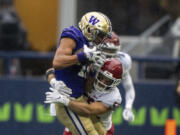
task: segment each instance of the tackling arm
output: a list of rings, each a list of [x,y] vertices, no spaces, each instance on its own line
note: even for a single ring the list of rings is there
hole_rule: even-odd
[[[108,107],[107,107],[101,102],[94,102],[89,104],[85,102],[80,102],[72,100],[70,100],[68,107],[73,111],[77,113],[78,114],[87,116],[90,115],[95,115],[102,114],[108,111],[109,110]]]
[[[87,102],[83,102],[77,101],[71,99],[67,96],[58,92],[56,89],[50,88],[51,91],[49,92],[44,93],[46,94],[46,100],[43,102],[48,103],[60,103],[66,106],[78,114],[87,116],[90,115],[95,115],[104,113],[109,110],[108,107],[107,107],[101,102],[93,102],[89,104]]]

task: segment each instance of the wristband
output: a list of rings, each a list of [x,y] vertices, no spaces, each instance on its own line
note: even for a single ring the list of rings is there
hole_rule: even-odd
[[[87,58],[84,52],[79,53],[77,54],[78,60],[80,63],[84,63],[87,59]]]
[[[55,70],[53,68],[49,70],[46,72],[46,79],[47,81],[50,74],[55,74]]]

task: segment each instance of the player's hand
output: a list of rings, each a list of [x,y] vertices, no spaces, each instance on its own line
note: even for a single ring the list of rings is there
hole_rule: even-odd
[[[102,54],[100,51],[93,51],[95,52],[90,52],[86,53],[86,57],[87,57],[89,61],[93,62],[93,68],[97,70],[98,69],[103,65],[106,59],[107,58],[103,55]]]
[[[106,57],[103,55],[100,56],[102,57],[99,57],[97,61],[93,64],[93,69],[96,71],[101,68],[105,61],[106,61]]]
[[[131,109],[125,108],[123,111],[123,119],[129,122],[133,122],[134,120],[134,115]]]
[[[50,83],[53,89],[54,88],[55,89],[60,93],[69,97],[72,93],[72,89],[68,88],[64,82],[62,81],[58,81],[55,79],[53,79]]]
[[[92,52],[96,51],[96,46],[91,47],[91,48],[86,45],[85,44],[83,49],[84,53]]]
[[[97,47],[95,47],[91,49],[89,49],[89,48],[84,46],[84,51],[77,54],[78,59],[81,64],[83,64],[87,62],[87,61],[93,63],[99,63],[97,64],[102,63],[102,59],[104,61],[106,58],[102,53],[101,51],[97,51],[96,48]]]
[[[52,88],[50,88],[50,91],[45,93],[46,97],[46,101],[43,102],[48,103],[61,103],[66,106],[68,106],[70,99],[66,96],[62,94],[61,94],[56,90]]]
[[[95,51],[91,52],[85,52],[85,54],[86,56],[89,61],[94,63],[98,61],[96,60],[99,60],[101,57],[101,52],[99,51]]]

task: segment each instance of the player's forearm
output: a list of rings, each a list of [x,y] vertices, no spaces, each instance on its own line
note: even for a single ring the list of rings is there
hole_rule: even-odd
[[[126,108],[130,108],[131,110],[135,97],[135,91],[131,76],[130,75],[129,73],[128,73],[123,80],[122,83],[125,90],[126,95],[125,93],[125,99],[126,101],[125,106]]]
[[[72,100],[71,100],[68,105],[68,106],[70,109],[78,114],[87,116],[92,115],[96,115],[105,113],[105,112],[109,111],[109,108],[104,105],[103,103],[99,102],[94,102],[90,104],[89,104],[85,102],[80,102]]]
[[[56,55],[53,61],[53,66],[55,69],[59,69],[71,66],[78,63],[79,62],[78,59],[77,55],[70,55],[72,56],[66,55],[58,55],[57,57]]]
[[[73,111],[76,113],[80,115],[88,116],[92,114],[91,110],[88,103],[75,101],[73,100],[72,99],[69,103],[68,107]]]
[[[134,102],[135,96],[135,92],[133,91],[127,91],[126,93],[125,100],[126,100],[125,103],[126,101],[125,106],[127,108],[132,109],[133,104]]]

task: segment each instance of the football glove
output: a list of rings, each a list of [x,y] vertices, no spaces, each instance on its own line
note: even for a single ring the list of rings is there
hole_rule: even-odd
[[[90,52],[86,53],[86,57],[87,57],[89,61],[93,63],[93,69],[98,70],[104,63],[106,59],[106,57],[99,51],[93,51],[95,52]]]
[[[46,103],[60,103],[66,106],[68,106],[70,99],[66,96],[62,94],[59,93],[56,89],[50,88],[50,92],[47,92],[45,93],[46,97],[46,101],[43,102]]]
[[[101,58],[100,56],[94,64],[93,62],[93,69],[96,71],[101,68],[105,61],[106,61],[106,57],[103,55],[101,55]]]
[[[93,52],[84,52],[86,56],[89,61],[94,63],[95,62],[101,57],[101,52],[99,51],[95,51]]]
[[[95,63],[99,60],[105,57],[103,55],[102,57],[102,52],[101,51],[91,50],[90,51],[88,50],[89,51],[85,50],[84,52],[81,52],[77,54],[78,59],[81,64],[86,64],[88,62]]]
[[[131,109],[125,108],[123,111],[123,119],[129,122],[133,122],[134,120],[134,115]]]
[[[62,81],[58,81],[54,78],[52,79],[51,79],[50,83],[51,87],[58,91],[60,93],[69,97],[72,93],[72,89],[68,88],[64,82]]]
[[[85,44],[83,49],[84,53],[92,52],[96,51],[96,47],[95,46],[91,47],[91,48],[86,45]]]

